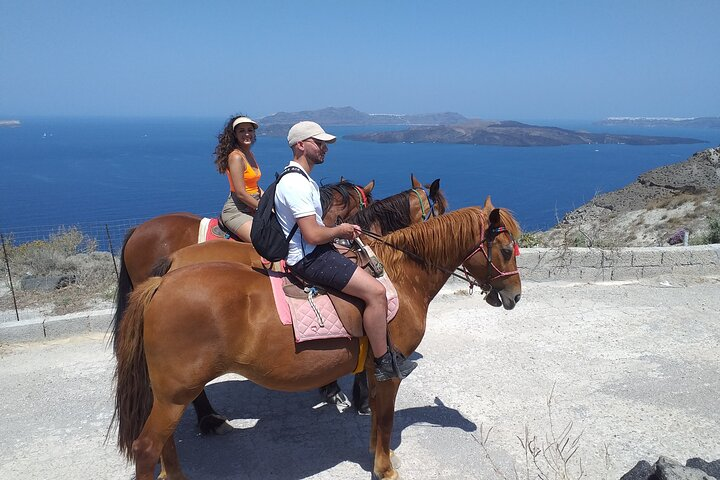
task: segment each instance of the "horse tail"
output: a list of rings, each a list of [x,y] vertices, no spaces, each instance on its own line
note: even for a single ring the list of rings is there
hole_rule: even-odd
[[[124,239],[120,257],[120,270],[118,276],[118,284],[115,296],[115,308],[110,327],[110,336],[113,346],[114,353],[117,354],[118,346],[118,333],[120,329],[120,323],[128,303],[128,295],[133,291],[133,286],[124,260],[125,256],[125,248],[131,236],[135,230],[135,226],[127,231]]]
[[[115,407],[113,422],[118,421],[118,448],[128,459],[132,459],[132,444],[139,435],[150,413],[152,406],[152,393],[144,350],[144,311],[158,288],[162,279],[158,277],[151,277],[132,292],[124,314],[116,352],[117,362],[115,377],[116,384]]]
[[[153,267],[151,274],[152,277],[161,277],[165,275],[170,269],[172,265],[172,259],[169,255],[161,258]]]

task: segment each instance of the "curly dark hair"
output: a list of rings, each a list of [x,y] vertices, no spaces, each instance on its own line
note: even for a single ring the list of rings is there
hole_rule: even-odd
[[[215,164],[219,173],[224,174],[228,167],[228,156],[233,151],[240,148],[238,144],[232,124],[236,119],[245,115],[241,114],[237,114],[230,117],[221,133],[217,134],[218,142],[214,152],[215,156]]]

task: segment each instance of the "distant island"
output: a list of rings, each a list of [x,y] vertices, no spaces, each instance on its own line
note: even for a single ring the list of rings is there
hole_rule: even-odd
[[[295,112],[281,112],[258,119],[261,125],[291,125],[303,120],[312,120],[322,125],[345,126],[382,125],[448,125],[468,122],[468,118],[454,112],[421,114],[402,114],[380,113],[370,114],[361,112],[350,106],[346,107],[330,107],[318,110]]]
[[[574,131],[555,127],[536,126],[513,121],[499,121],[470,119],[455,112],[419,114],[370,114],[359,111],[351,107],[331,107],[319,110],[294,112],[281,112],[259,119],[260,128],[257,134],[271,136],[284,136],[292,124],[302,120],[313,120],[326,127],[339,126],[401,126],[406,127],[400,130],[364,133],[344,136],[345,139],[382,143],[432,143],[510,146],[555,146],[581,144],[618,144],[641,145],[690,144],[706,142],[700,139],[657,136],[629,135]]]
[[[449,125],[466,122],[470,119],[457,113],[450,112],[446,113],[413,114],[409,115],[403,114],[381,113],[369,114],[348,106],[349,107],[330,107],[318,110],[294,112],[281,112],[258,119],[261,128],[257,131],[259,135],[276,136],[284,136],[292,125],[302,120],[312,120],[326,127],[331,126],[363,126],[412,125]]]
[[[21,124],[21,122],[17,120],[0,120],[0,127],[19,127]]]
[[[654,127],[658,126],[669,127],[684,127],[707,128],[720,128],[720,117],[705,117],[683,118],[661,117],[610,117],[597,123],[601,125],[626,125],[648,127]]]
[[[502,121],[498,122],[478,120],[456,125],[441,125],[429,127],[417,127],[402,131],[379,132],[344,136],[351,140],[385,143],[438,143],[507,146],[552,146],[590,144],[666,145],[671,144],[685,144],[706,143],[702,140],[689,138],[599,133],[593,133],[569,130],[555,127],[536,126],[513,121]]]

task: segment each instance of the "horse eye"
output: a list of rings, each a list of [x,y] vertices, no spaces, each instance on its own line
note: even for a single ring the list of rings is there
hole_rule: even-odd
[[[510,246],[503,246],[501,249],[502,254],[505,260],[506,261],[507,261],[511,260],[513,253],[513,248]]]

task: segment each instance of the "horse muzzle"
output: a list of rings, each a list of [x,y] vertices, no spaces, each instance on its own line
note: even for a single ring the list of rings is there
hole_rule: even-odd
[[[491,289],[485,297],[485,301],[490,305],[495,307],[499,307],[501,306],[507,310],[512,310],[520,300],[521,296],[519,293],[513,296],[507,295],[503,290],[499,291],[495,289]]]

